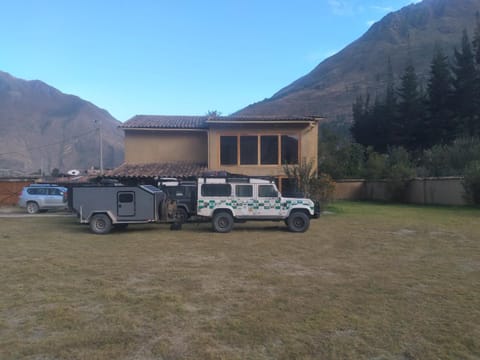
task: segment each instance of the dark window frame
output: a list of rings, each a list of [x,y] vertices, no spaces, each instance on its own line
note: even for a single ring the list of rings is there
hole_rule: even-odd
[[[232,194],[232,189],[231,184],[221,183],[219,184],[202,184],[201,189],[201,196],[206,197],[230,197]],[[221,190],[226,190],[228,187],[229,191],[223,191]],[[213,190],[218,190],[216,191]]]
[[[299,133],[284,133],[238,134],[234,135],[227,133],[219,135],[219,157],[220,165],[227,166],[281,166],[286,164],[293,165],[298,165],[301,154],[301,137]],[[242,138],[253,138],[253,137],[257,138],[257,144],[255,149],[256,153],[257,161],[254,163],[250,161],[246,161],[244,156],[242,154]],[[262,138],[266,138],[268,137],[277,138],[273,151],[277,155],[269,154],[273,157],[277,157],[276,162],[268,159],[268,154],[263,155],[264,147],[262,144]],[[231,147],[233,154],[229,156],[225,155],[223,149],[227,144],[222,144],[222,138],[228,138],[235,139]],[[289,137],[296,140],[296,153],[292,155],[286,154],[287,148],[286,141]],[[291,160],[293,157],[294,161]]]

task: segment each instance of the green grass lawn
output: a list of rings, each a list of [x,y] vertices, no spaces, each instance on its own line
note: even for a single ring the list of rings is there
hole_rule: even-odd
[[[468,208],[424,207],[339,202],[330,208],[332,213],[312,222],[310,230],[302,235],[287,232],[283,223],[248,223],[239,225],[229,234],[212,233],[209,224],[188,224],[180,231],[170,231],[167,225],[131,226],[127,231],[101,236],[90,234],[87,227],[79,225],[76,218],[0,218],[0,359],[396,359],[480,359],[480,210]]]

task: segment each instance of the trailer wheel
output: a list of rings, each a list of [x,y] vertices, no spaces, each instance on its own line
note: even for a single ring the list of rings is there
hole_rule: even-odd
[[[106,234],[110,232],[112,228],[112,223],[108,215],[104,214],[95,214],[91,219],[90,224],[90,228],[93,233],[98,234]]]
[[[287,220],[287,224],[288,228],[291,232],[304,232],[309,228],[310,220],[308,216],[305,213],[301,212],[295,212],[291,213]]]
[[[234,222],[232,215],[228,212],[224,211],[220,211],[220,212],[215,213],[212,220],[213,230],[216,232],[222,233],[226,233],[230,232],[233,228]]]

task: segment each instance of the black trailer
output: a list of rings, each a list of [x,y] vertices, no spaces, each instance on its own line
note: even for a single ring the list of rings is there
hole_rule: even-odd
[[[92,186],[72,187],[71,202],[72,209],[78,216],[81,224],[89,224],[92,231],[97,234],[105,234],[111,231],[112,227],[119,228],[124,228],[130,224],[159,223],[175,223],[176,219],[176,201],[169,199],[163,191],[156,187],[151,185],[141,185],[139,186]]]

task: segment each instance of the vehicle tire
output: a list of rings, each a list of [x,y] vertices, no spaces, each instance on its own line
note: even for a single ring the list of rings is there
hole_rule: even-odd
[[[98,234],[106,234],[110,232],[112,228],[112,223],[108,215],[104,214],[96,214],[91,218],[90,223],[90,228],[93,233]]]
[[[189,216],[188,215],[187,211],[183,208],[177,208],[176,213],[176,222],[181,224],[186,223]]]
[[[26,209],[29,214],[35,214],[39,212],[39,205],[35,202],[31,201],[27,203]]]
[[[289,231],[294,232],[304,232],[309,228],[310,220],[310,219],[305,213],[301,212],[295,212],[291,213],[287,220],[287,224]]]
[[[222,233],[226,233],[230,232],[233,228],[234,222],[233,218],[231,214],[225,211],[221,211],[214,214],[212,221],[213,230],[216,232]]]

